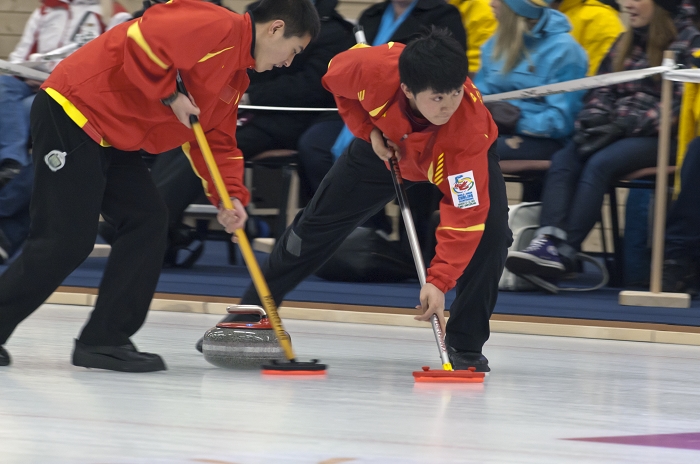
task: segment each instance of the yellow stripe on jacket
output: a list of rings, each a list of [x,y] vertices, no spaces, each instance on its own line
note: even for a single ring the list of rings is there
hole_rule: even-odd
[[[72,120],[92,139],[103,147],[109,147],[111,146],[97,131],[79,109],[73,105],[69,100],[53,88],[49,87],[45,89],[46,93],[60,105],[71,120]]]
[[[131,38],[146,54],[154,63],[166,71],[170,66],[161,60],[152,50],[150,46],[145,39],[141,31],[139,24],[140,20],[135,22],[128,28],[127,33],[127,37]]]

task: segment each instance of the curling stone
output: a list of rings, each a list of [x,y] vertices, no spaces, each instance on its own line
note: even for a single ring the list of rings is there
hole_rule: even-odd
[[[228,313],[232,315],[240,315],[240,318],[231,317],[227,319],[240,319],[229,322],[221,322],[206,332],[203,338],[202,352],[206,361],[218,367],[231,368],[257,368],[274,360],[282,360],[286,359],[277,337],[264,309],[256,305],[232,305],[227,308]]]

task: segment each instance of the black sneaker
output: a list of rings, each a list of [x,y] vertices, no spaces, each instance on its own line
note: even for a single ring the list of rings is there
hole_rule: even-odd
[[[22,168],[21,164],[15,160],[8,159],[0,164],[0,188],[4,187],[8,183],[15,177],[19,174]]]
[[[1,345],[0,347],[0,366],[6,366],[10,365],[11,361],[11,359],[9,354]]]
[[[447,346],[448,355],[454,370],[467,370],[471,367],[475,368],[477,372],[490,372],[490,368],[488,364],[488,359],[482,354],[478,352],[459,351],[449,346]]]
[[[125,372],[151,372],[165,370],[167,369],[163,360],[159,355],[150,353],[139,352],[133,344],[129,344],[120,346],[88,346],[75,339],[75,348],[73,353],[72,364],[81,367],[102,369]]]
[[[678,259],[665,259],[663,266],[662,291],[674,293],[687,293],[694,297],[698,295],[698,287],[697,283],[698,277],[696,270],[691,261],[687,258],[682,258]]]

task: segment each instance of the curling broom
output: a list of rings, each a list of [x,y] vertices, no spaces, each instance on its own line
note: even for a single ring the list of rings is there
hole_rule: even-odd
[[[273,361],[269,364],[263,366],[263,373],[271,375],[326,375],[326,365],[318,363],[318,359],[307,362],[297,361],[291,343],[290,337],[283,327],[276,305],[256,259],[249,241],[243,229],[236,229],[235,234],[245,262],[264,308],[268,315],[270,322],[288,361],[286,363]],[[224,208],[232,211],[234,208],[212,153],[201,125],[196,115],[190,115],[189,119],[196,138]],[[178,92],[188,95],[187,91],[178,72],[177,81]]]
[[[442,370],[430,370],[428,366],[421,368],[424,370],[412,372],[415,382],[456,383],[480,383],[484,381],[485,373],[476,373],[474,369],[454,371],[449,358],[444,340],[444,331],[437,316],[433,314],[430,320],[439,351],[442,364]],[[403,181],[396,156],[394,155],[389,162],[399,204],[406,229],[421,287],[426,284],[426,270],[417,237],[411,211],[408,202]]]

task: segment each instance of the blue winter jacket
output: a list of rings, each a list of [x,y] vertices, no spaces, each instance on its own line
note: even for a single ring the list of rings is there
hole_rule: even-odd
[[[560,82],[585,77],[588,66],[587,54],[569,33],[571,26],[565,15],[555,10],[545,9],[541,18],[529,34],[525,38],[526,56],[509,74],[502,74],[504,60],[495,61],[493,57],[493,49],[495,45],[495,35],[488,40],[481,49],[482,65],[473,82],[484,95],[494,94]],[[553,95],[546,97],[507,101],[521,109],[521,117],[516,128],[516,133],[524,135],[557,139],[570,136],[574,129],[574,119],[583,106],[582,101],[585,91]]]

